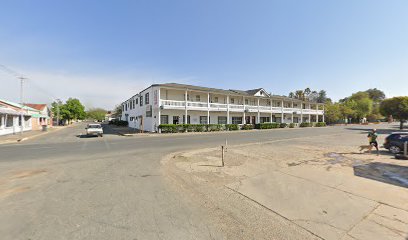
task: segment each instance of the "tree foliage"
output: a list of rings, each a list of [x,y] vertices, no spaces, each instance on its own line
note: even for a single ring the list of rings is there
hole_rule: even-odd
[[[400,120],[400,127],[402,130],[404,121],[408,120],[408,97],[406,96],[404,97],[396,97],[388,99],[386,99],[381,103],[380,108],[380,112],[385,116],[391,116],[396,119]]]
[[[51,104],[52,106],[52,111],[54,116],[57,117],[59,112],[60,121],[61,120],[69,120],[67,121],[76,120],[81,120],[85,119],[86,114],[85,112],[85,108],[79,100],[74,98],[70,98],[64,103],[60,100],[56,101]]]
[[[105,118],[107,111],[101,108],[94,108],[87,111],[87,118],[100,121],[103,121]]]

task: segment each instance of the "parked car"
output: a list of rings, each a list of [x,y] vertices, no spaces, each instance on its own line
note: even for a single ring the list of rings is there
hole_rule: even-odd
[[[103,137],[103,129],[101,125],[102,124],[88,124],[88,126],[86,128],[86,135],[89,136],[98,136]]]
[[[404,148],[404,142],[408,141],[408,132],[397,132],[391,134],[385,138],[384,147],[384,148],[388,149],[391,153],[396,154],[402,152]]]

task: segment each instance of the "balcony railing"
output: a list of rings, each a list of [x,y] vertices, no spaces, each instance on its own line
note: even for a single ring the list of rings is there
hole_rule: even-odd
[[[229,107],[229,111],[238,112],[243,112],[244,110],[248,112],[259,112],[258,111],[265,113],[265,112],[270,113],[277,113],[290,113],[301,114],[303,111],[303,114],[317,114],[321,115],[325,112],[322,110],[310,109],[290,108],[286,108],[266,106],[243,105],[231,104],[213,103],[209,103],[209,111],[226,111]],[[167,109],[185,109],[186,103],[185,101],[169,100],[160,100],[160,106]],[[187,101],[187,109],[193,109],[208,110],[208,103],[204,102],[197,102]]]

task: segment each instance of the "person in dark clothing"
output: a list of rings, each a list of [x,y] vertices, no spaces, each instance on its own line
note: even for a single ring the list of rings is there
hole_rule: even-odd
[[[379,151],[378,144],[377,140],[378,136],[376,129],[373,129],[368,135],[369,145],[370,145],[369,149],[368,149],[371,154],[371,151],[374,146],[375,147],[377,151],[377,155],[379,155]]]

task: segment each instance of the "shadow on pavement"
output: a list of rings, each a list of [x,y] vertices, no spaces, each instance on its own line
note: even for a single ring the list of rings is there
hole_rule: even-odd
[[[91,135],[81,134],[80,135],[76,135],[76,137],[81,138],[96,138],[94,137],[98,138],[99,137],[95,135]]]
[[[102,123],[103,130],[105,135],[118,135],[131,134],[135,134],[141,132],[137,129],[131,128],[123,126],[118,126],[105,123],[103,125]]]
[[[353,167],[354,175],[357,176],[390,184],[401,187],[408,188],[408,167],[404,166],[397,165],[385,163],[372,162],[367,164],[359,165]]]
[[[404,129],[405,130],[400,130],[399,127],[395,126],[390,126],[390,128],[386,129],[377,129],[377,133],[380,134],[390,134],[394,132],[407,132],[408,134],[408,130]],[[373,129],[377,127],[373,126],[370,128],[364,128],[356,127],[344,128],[347,130],[361,131],[361,134],[367,134]]]

